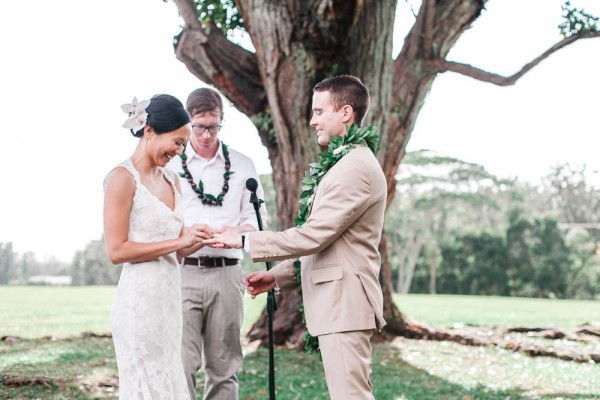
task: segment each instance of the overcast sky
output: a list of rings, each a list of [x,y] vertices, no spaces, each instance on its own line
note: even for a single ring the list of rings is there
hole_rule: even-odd
[[[102,180],[111,168],[131,154],[137,142],[121,125],[126,119],[119,106],[137,96],[141,101],[157,93],[170,93],[184,101],[190,91],[203,85],[173,56],[172,37],[181,31],[176,5],[158,0],[64,0],[42,1],[7,1],[0,15],[0,120],[2,124],[0,143],[6,161],[0,173],[0,242],[12,241],[16,252],[34,251],[40,260],[54,256],[69,262],[74,252],[102,234]],[[600,38],[579,42],[553,55],[511,87],[499,87],[450,73],[443,74],[436,80],[419,117],[407,150],[429,149],[467,161],[480,163],[501,177],[518,177],[536,184],[556,163],[586,164],[590,170],[600,170],[600,129],[599,125],[600,107]],[[561,20],[561,0],[490,0],[484,14],[470,31],[463,35],[449,57],[499,74],[510,74],[560,40],[557,27]],[[225,142],[252,157],[260,174],[271,172],[267,156],[250,121],[233,109],[227,109],[225,125],[221,135]],[[413,19],[404,1],[399,1],[395,47],[397,52]],[[600,16],[600,0],[572,0],[572,4]]]

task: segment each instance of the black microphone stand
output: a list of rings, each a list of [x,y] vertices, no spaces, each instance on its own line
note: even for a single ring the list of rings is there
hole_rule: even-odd
[[[273,319],[276,308],[276,302],[274,290],[272,289],[267,292],[267,313],[268,335],[269,359],[269,400],[275,400],[275,382],[274,359]],[[256,196],[256,190],[257,184],[253,191],[247,181],[246,186],[251,192],[250,201],[254,206],[259,229],[259,231],[263,231],[262,219],[259,210],[261,205],[264,201]],[[271,262],[266,261],[267,272],[272,268]]]

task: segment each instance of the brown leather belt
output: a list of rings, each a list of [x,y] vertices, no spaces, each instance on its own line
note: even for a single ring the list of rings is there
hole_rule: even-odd
[[[235,258],[217,257],[185,257],[182,264],[186,265],[203,266],[203,267],[212,268],[230,266],[238,264],[240,260]]]

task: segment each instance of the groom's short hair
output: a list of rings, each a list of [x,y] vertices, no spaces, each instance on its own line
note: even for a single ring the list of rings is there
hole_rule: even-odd
[[[350,75],[340,75],[321,81],[313,88],[313,92],[317,92],[330,91],[333,104],[336,111],[345,105],[350,105],[354,111],[356,124],[360,126],[369,108],[370,102],[368,90],[358,77]]]
[[[208,88],[198,88],[189,94],[186,104],[186,108],[189,114],[192,118],[197,114],[205,112],[219,112],[222,121],[224,113],[223,108],[223,103],[220,94],[215,90]]]

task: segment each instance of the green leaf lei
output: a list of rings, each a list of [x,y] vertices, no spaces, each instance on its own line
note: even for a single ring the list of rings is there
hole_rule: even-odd
[[[318,185],[323,177],[329,170],[332,167],[353,148],[355,144],[360,144],[368,146],[371,151],[376,154],[379,144],[379,137],[377,134],[377,130],[373,125],[365,127],[359,129],[356,125],[352,124],[346,131],[345,137],[335,136],[331,138],[327,151],[319,154],[320,158],[317,163],[310,163],[307,171],[302,181],[300,200],[300,209],[298,215],[294,220],[295,226],[299,228],[305,223],[308,218],[312,201]],[[306,352],[310,354],[320,352],[318,339],[305,331],[303,338]],[[295,268],[296,279],[299,285],[298,292],[301,302],[299,310],[301,312],[303,323],[306,324],[304,312],[304,307],[302,299],[301,278],[301,261],[295,260],[293,264]]]

